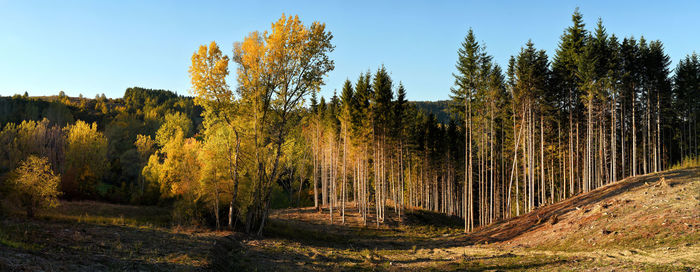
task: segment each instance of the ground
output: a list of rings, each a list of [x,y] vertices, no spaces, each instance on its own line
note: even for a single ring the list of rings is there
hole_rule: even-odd
[[[178,228],[167,225],[170,217],[168,210],[156,207],[140,207],[92,202],[63,202],[59,208],[44,213],[36,219],[31,219],[14,216],[0,220],[0,271],[13,270],[26,271],[190,271],[206,268],[209,264],[209,251],[216,239],[230,233],[225,233]]]
[[[345,224],[337,212],[331,225],[328,210],[318,212],[312,208],[274,210],[263,238],[228,232],[215,232],[169,226],[169,211],[155,207],[138,207],[89,202],[68,202],[36,219],[14,216],[0,221],[0,270],[59,270],[68,271],[153,270],[294,271],[401,270],[418,271],[545,270],[700,271],[700,167],[634,177],[558,203],[546,206],[524,215],[499,222],[464,235],[461,219],[418,210],[407,211],[400,222],[392,207],[387,207],[387,222],[377,228],[373,218],[364,227],[354,207],[347,210]]]

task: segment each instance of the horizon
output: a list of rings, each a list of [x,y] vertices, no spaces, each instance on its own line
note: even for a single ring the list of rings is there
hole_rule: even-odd
[[[600,17],[608,33],[622,38],[630,36],[662,41],[671,61],[670,70],[674,69],[680,59],[695,52],[693,45],[700,43],[700,38],[681,26],[694,24],[695,20],[694,10],[700,9],[700,3],[688,1],[671,3],[602,2],[570,2],[512,3],[504,4],[448,2],[433,4],[415,1],[382,3],[372,5],[336,3],[322,4],[314,3],[256,2],[240,4],[209,2],[205,5],[159,2],[116,4],[75,1],[56,3],[40,1],[18,2],[0,1],[0,15],[7,22],[0,27],[0,60],[0,95],[7,96],[28,92],[30,96],[56,95],[61,91],[72,97],[91,97],[103,93],[110,98],[120,98],[128,87],[169,90],[179,95],[191,96],[187,71],[191,56],[200,45],[215,41],[221,45],[224,54],[230,55],[233,42],[242,40],[248,32],[268,30],[270,23],[283,14],[298,15],[304,23],[323,22],[334,36],[332,42],[337,48],[331,55],[336,67],[325,79],[319,96],[330,97],[349,78],[353,83],[361,72],[373,71],[385,64],[396,86],[401,81],[406,88],[408,101],[448,101],[458,49],[469,28],[473,28],[478,41],[486,46],[487,53],[504,69],[510,56],[515,54],[531,39],[537,49],[545,49],[551,62],[561,34],[571,23],[571,15],[578,6],[588,30],[592,30]],[[235,67],[231,67],[228,84],[235,87]],[[231,10],[230,16],[216,16],[222,10]]]

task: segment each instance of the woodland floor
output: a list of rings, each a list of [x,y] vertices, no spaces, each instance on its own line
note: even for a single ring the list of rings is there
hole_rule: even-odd
[[[263,238],[250,237],[239,233],[193,230],[169,226],[169,210],[156,207],[140,207],[89,202],[66,202],[58,208],[33,219],[16,216],[0,219],[0,271],[157,271],[217,270],[226,271],[363,271],[367,270],[388,271],[406,270],[413,271],[551,270],[680,271],[700,271],[700,167],[634,177],[536,210],[530,213],[481,228],[470,234],[463,234],[462,220],[430,212],[410,210],[400,223],[392,207],[387,207],[387,221],[378,228],[371,217],[367,226],[363,226],[355,209],[348,208],[344,225],[337,212],[331,225],[328,209],[320,213],[312,208],[275,210]]]

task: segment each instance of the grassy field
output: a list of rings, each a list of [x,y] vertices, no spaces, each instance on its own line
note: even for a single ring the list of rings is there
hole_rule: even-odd
[[[63,202],[59,208],[45,212],[35,219],[13,216],[0,221],[0,271],[17,269],[53,271],[184,271],[203,269],[209,265],[208,259],[209,251],[216,238],[230,234],[174,227],[169,225],[170,214],[168,210],[156,207],[139,207],[91,202]]]
[[[330,224],[328,209],[319,212],[312,208],[274,210],[263,238],[236,233],[184,228],[172,225],[169,210],[157,207],[140,207],[92,202],[63,202],[59,208],[43,212],[36,219],[29,219],[18,213],[0,221],[0,271],[191,271],[208,270],[231,271],[494,271],[510,270],[525,271],[598,270],[633,271],[699,271],[700,263],[700,168],[689,168],[631,178],[567,200],[538,209],[530,213],[481,228],[469,234],[464,234],[461,219],[419,210],[407,211],[400,222],[392,207],[387,207],[386,222],[377,228],[371,216],[367,226],[363,225],[356,210],[351,207],[346,214],[346,223],[341,223],[340,214],[334,214],[334,224]]]

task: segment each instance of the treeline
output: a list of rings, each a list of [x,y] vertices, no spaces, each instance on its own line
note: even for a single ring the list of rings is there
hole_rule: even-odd
[[[140,181],[142,177],[141,171],[150,154],[145,154],[139,148],[137,140],[143,137],[153,138],[169,114],[178,113],[184,114],[195,125],[201,125],[201,107],[195,106],[192,98],[180,96],[168,91],[137,88],[128,88],[123,98],[109,99],[102,94],[90,99],[82,97],[68,97],[62,91],[58,96],[40,97],[29,97],[27,93],[10,97],[0,97],[0,106],[2,130],[0,134],[0,185],[10,178],[13,170],[23,161],[32,155],[47,159],[53,172],[61,176],[59,189],[63,192],[62,197],[66,199],[91,199],[134,204],[157,204],[160,200],[159,191],[145,197]]]
[[[600,19],[593,31],[587,30],[578,9],[572,16],[573,25],[566,29],[552,58],[529,42],[509,62],[505,72],[496,64],[470,30],[459,50],[450,110],[452,114],[449,122],[436,122],[434,115],[418,111],[405,103],[405,90],[401,84],[393,84],[383,66],[373,74],[366,72],[354,83],[346,81],[339,96],[311,102],[311,116],[306,118],[304,134],[312,153],[312,181],[316,206],[329,208],[331,221],[336,210],[342,222],[348,202],[360,212],[366,224],[370,213],[377,224],[383,221],[387,205],[400,215],[403,207],[429,209],[465,218],[465,231],[502,219],[518,215],[630,176],[660,171],[698,153],[698,128],[696,124],[700,113],[700,63],[696,54],[689,55],[678,63],[673,77],[662,42],[608,35]]]

